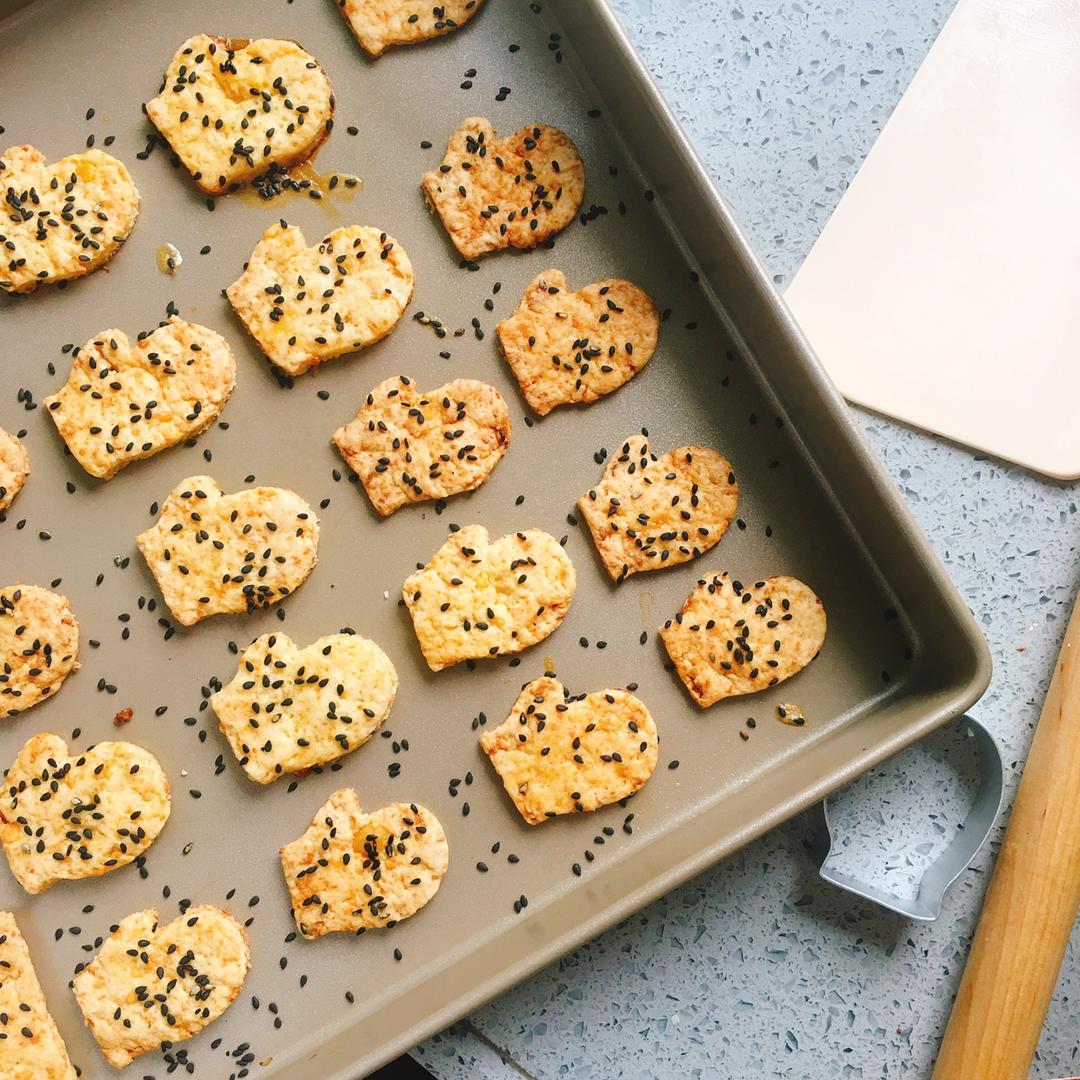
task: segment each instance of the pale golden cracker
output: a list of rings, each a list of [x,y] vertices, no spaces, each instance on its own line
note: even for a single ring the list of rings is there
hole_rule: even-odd
[[[434,897],[447,871],[449,851],[444,830],[435,815],[419,804],[394,803],[369,813],[362,811],[356,792],[349,787],[336,791],[318,811],[303,836],[281,848],[280,855],[297,928],[305,938],[317,938],[328,933],[390,927],[416,913]]]
[[[222,730],[245,772],[255,782],[267,785],[286,773],[293,773],[336,760],[362,746],[384,721],[394,703],[398,682],[397,673],[381,647],[363,637],[342,633],[325,636],[303,649],[297,648],[288,636],[280,632],[259,637],[243,652],[235,678],[212,696],[211,703]]]
[[[815,658],[823,645],[828,621],[821,601],[807,585],[792,577],[778,576],[746,586],[723,572],[700,579],[678,615],[659,630],[681,680],[698,705],[705,708],[724,698],[761,691],[795,675]]]
[[[74,1080],[78,1075],[70,1062],[64,1041],[49,1010],[26,945],[12,913],[0,910],[0,1076],[7,1080]]]
[[[18,437],[0,428],[0,513],[8,508],[24,485],[30,473],[29,455]]]
[[[15,716],[56,693],[67,676],[78,668],[79,626],[66,597],[47,589],[28,585],[17,584],[0,587],[0,716]]]
[[[567,278],[558,270],[547,270],[532,282],[512,316],[497,325],[499,344],[531,409],[543,416],[559,405],[589,404],[619,388],[642,369],[654,353],[659,335],[659,317],[649,295],[629,281],[615,279],[600,281],[571,292]]]
[[[38,149],[24,145],[9,147],[0,157],[0,198],[4,203],[0,216],[0,290],[12,293],[29,293],[40,285],[82,277],[108,262],[132,230],[139,210],[139,193],[124,164],[112,156],[93,148],[48,164]]]
[[[492,385],[469,379],[457,379],[425,394],[407,375],[388,378],[374,388],[353,420],[334,433],[333,442],[362,482],[375,509],[385,517],[407,503],[444,498],[479,487],[490,474],[510,443],[511,425],[505,400]]]
[[[451,138],[442,166],[423,175],[421,185],[430,207],[438,213],[454,245],[468,261],[488,252],[510,247],[527,249],[540,245],[572,222],[584,197],[585,180],[584,167],[574,142],[563,131],[545,124],[530,125],[500,140],[490,122],[482,117],[466,118]]]
[[[107,480],[131,462],[154,455],[204,431],[216,420],[235,386],[236,362],[226,341],[213,330],[175,317],[133,344],[120,330],[106,330],[75,351],[73,364],[65,385],[43,402],[63,439],[80,465],[93,476]]]
[[[415,44],[453,31],[468,21],[479,9],[484,0],[442,0],[441,4],[430,0],[335,0],[360,45],[370,56],[377,57],[389,46]]]
[[[423,654],[430,668],[437,671],[465,660],[517,653],[549,636],[566,616],[577,584],[573,565],[558,541],[545,531],[533,530],[509,534],[489,543],[489,532],[481,525],[470,525],[452,533],[429,563],[406,579],[402,591]]]
[[[168,496],[157,523],[135,538],[173,616],[185,627],[216,614],[248,612],[279,602],[301,585],[315,566],[320,524],[309,505],[291,490],[273,487],[254,487],[227,496],[210,476],[192,476],[180,482]]]
[[[38,894],[60,881],[99,876],[129,864],[146,851],[166,824],[171,808],[170,785],[158,761],[150,752],[129,742],[103,742],[72,756],[64,740],[55,734],[41,733],[27,741],[6,773],[0,793],[0,841],[13,874],[27,893]]]
[[[264,353],[288,376],[298,376],[321,362],[373,345],[393,330],[412,297],[414,282],[412,265],[404,249],[391,236],[375,228],[356,225],[337,228],[313,247],[307,247],[300,228],[281,222],[268,228],[257,244],[242,275],[225,291],[231,304]]]
[[[120,1069],[143,1054],[158,1049],[164,1042],[177,1043],[192,1037],[221,1015],[238,996],[250,965],[250,949],[245,931],[228,912],[208,904],[190,908],[170,923],[159,925],[157,910],[149,909],[126,916],[108,938],[92,961],[76,973],[71,985],[87,1024],[109,1062]]]
[[[600,483],[580,498],[577,504],[594,538],[600,557],[613,580],[621,581],[632,574],[687,562],[713,547],[727,530],[737,510],[738,488],[731,464],[715,450],[701,446],[682,446],[658,456],[651,452],[647,438],[633,435],[610,460]]]
[[[558,815],[592,811],[639,792],[652,774],[658,760],[658,736],[654,722],[645,704],[627,690],[609,689],[571,698],[563,684],[549,674],[524,686],[505,723],[481,736],[480,741],[521,816],[533,826]]]
[[[330,133],[335,99],[327,76],[313,57],[294,41],[268,38],[239,43],[199,33],[183,43],[174,55],[165,74],[159,94],[146,105],[146,113],[203,191],[213,196],[232,190],[274,167],[285,167],[307,160]]]

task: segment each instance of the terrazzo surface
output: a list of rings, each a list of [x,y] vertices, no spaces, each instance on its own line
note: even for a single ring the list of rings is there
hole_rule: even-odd
[[[814,820],[809,814],[796,818],[413,1051],[439,1080],[653,1077],[927,1077],[959,978],[1001,829],[948,893],[940,920],[925,925],[897,917],[821,881],[807,847]],[[779,286],[789,282],[951,10],[952,0],[772,0],[613,0],[615,8]],[[1006,762],[1007,803],[1013,796],[1076,585],[1077,491],[862,411],[859,421],[981,624],[994,653],[995,679],[976,713],[1000,741]],[[900,756],[844,793],[837,805],[862,873],[901,893],[956,826],[972,779],[954,734],[946,731]],[[1042,1079],[1080,1072],[1080,937],[1073,935],[1031,1076]]]

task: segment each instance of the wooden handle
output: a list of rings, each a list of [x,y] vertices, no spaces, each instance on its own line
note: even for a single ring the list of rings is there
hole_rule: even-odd
[[[935,1080],[1026,1080],[1080,902],[1080,606],[1077,602],[1071,616],[976,932],[967,964],[933,1074]]]

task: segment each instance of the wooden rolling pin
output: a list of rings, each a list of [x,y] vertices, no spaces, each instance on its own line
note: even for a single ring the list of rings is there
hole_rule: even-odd
[[[1061,963],[1080,904],[1080,606],[1077,602],[1070,619],[985,902],[933,1076],[937,1080],[1027,1080]]]

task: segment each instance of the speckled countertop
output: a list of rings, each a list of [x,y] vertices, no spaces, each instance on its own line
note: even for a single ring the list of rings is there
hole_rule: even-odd
[[[821,881],[805,847],[812,820],[805,814],[781,827],[413,1051],[440,1080],[584,1077],[853,1077],[927,1076],[961,973],[992,856],[985,849],[949,893],[940,920],[922,925],[885,912]],[[780,287],[790,280],[953,7],[953,0],[611,0],[639,49]],[[859,420],[985,631],[994,654],[995,680],[976,712],[1002,744],[1012,799],[1077,581],[1076,491],[861,411]],[[883,877],[938,837],[941,815],[955,814],[954,736],[947,732],[904,754],[845,794],[841,809],[851,835],[880,857]],[[1080,1072],[1080,935],[1077,931],[1067,954],[1032,1076],[1048,1079]]]

